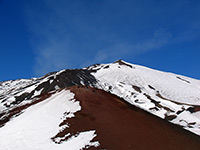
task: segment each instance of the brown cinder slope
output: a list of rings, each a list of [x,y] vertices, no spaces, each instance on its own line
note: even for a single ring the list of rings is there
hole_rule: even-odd
[[[68,119],[61,123],[61,125],[68,123],[70,127],[63,131],[59,133],[54,137],[62,137],[69,132],[74,135],[82,131],[96,130],[97,135],[93,141],[100,141],[100,146],[97,148],[91,147],[88,149],[97,149],[120,150],[200,150],[200,137],[192,133],[181,128],[180,126],[174,125],[151,114],[147,112],[129,104],[123,100],[113,95],[102,90],[98,90],[90,87],[77,86],[69,88],[75,95],[76,100],[80,101],[81,111],[77,112],[74,118]]]

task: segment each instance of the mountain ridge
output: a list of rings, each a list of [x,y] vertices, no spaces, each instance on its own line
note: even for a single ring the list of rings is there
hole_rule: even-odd
[[[60,106],[64,108],[56,110],[54,112],[60,114],[64,113],[63,124],[57,125],[58,121],[54,122],[54,127],[59,126],[59,130],[63,132],[69,128],[70,121],[79,118],[89,118],[90,122],[92,119],[91,125],[93,125],[95,117],[92,117],[92,113],[86,113],[76,116],[81,110],[84,111],[85,105],[81,106],[80,104],[87,95],[79,96],[81,91],[86,91],[90,89],[88,94],[92,98],[88,97],[89,101],[86,101],[87,105],[92,104],[91,98],[95,99],[94,94],[98,97],[99,89],[113,96],[107,96],[113,99],[115,95],[116,97],[124,101],[122,103],[133,106],[171,123],[175,124],[186,130],[192,134],[200,135],[200,80],[198,80],[187,77],[166,72],[159,71],[142,66],[129,63],[122,60],[115,61],[117,62],[106,64],[97,64],[81,69],[68,69],[49,73],[39,78],[26,79],[22,79],[11,81],[0,82],[0,132],[4,133],[3,129],[7,130],[9,126],[14,126],[16,121],[24,120],[23,117],[28,113],[36,117],[32,112],[37,111],[33,108],[41,107],[41,111],[45,112],[41,106],[54,108],[53,104],[58,105],[52,100],[57,99]],[[78,132],[75,134],[63,134],[63,136],[56,138],[49,137],[49,140],[54,141],[55,143],[61,140],[60,144],[64,143],[70,139],[77,139],[86,136],[90,139],[98,139],[98,134],[95,129],[93,130],[87,129],[91,131]],[[86,140],[88,147],[98,147],[100,143],[98,141]],[[64,99],[69,97],[73,98],[67,102],[66,108],[61,105],[65,103]],[[66,89],[74,89],[66,95],[62,92]],[[104,96],[100,94],[99,96],[104,98],[101,100],[108,99]],[[44,115],[44,116],[52,121],[51,117]],[[50,105],[45,105],[47,100]],[[25,123],[29,129],[29,123]],[[130,130],[136,131],[136,127]],[[95,104],[96,110],[100,109],[96,106]],[[64,112],[67,107],[68,112]],[[42,129],[45,126],[41,124]],[[100,113],[96,113],[97,117]],[[86,121],[83,125],[87,125]],[[77,101],[77,96],[80,101]],[[74,110],[68,107],[71,106]],[[123,110],[119,109],[120,113]],[[184,134],[181,129],[181,134]],[[109,109],[104,107],[105,110]],[[61,97],[59,99],[55,97]],[[43,136],[46,137],[45,133]],[[38,130],[34,128],[33,130]]]

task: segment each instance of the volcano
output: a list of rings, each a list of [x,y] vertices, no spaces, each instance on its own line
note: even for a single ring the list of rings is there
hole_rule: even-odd
[[[0,82],[0,149],[11,150],[38,150],[44,149],[55,150],[64,149],[75,150],[84,149],[133,150],[159,149],[166,150],[179,150],[188,149],[197,150],[200,146],[200,80],[198,80],[175,74],[155,70],[145,67],[128,63],[124,61],[120,60],[113,63],[107,64],[96,64],[83,69],[63,70],[56,72],[52,72],[40,78],[24,79]]]

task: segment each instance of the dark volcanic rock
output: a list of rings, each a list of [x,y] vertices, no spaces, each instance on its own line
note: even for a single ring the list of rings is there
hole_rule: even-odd
[[[39,91],[42,90],[40,94],[44,94],[54,90],[79,85],[84,85],[94,87],[94,84],[98,82],[96,81],[95,77],[91,74],[91,71],[82,69],[74,69],[72,70],[65,70],[62,72],[56,75],[56,72],[53,72],[46,75],[41,78],[42,79],[47,78],[47,80],[38,85],[34,90],[30,92],[31,93],[26,92],[20,95],[15,97],[15,101],[11,104],[18,104],[27,99],[34,98],[31,96],[33,96],[35,91]],[[26,86],[25,88],[27,88]]]
[[[119,65],[123,65],[127,66],[131,68],[133,68],[133,66],[129,64],[128,64],[125,62],[121,60],[117,60],[117,61],[113,63],[118,63]]]
[[[83,85],[83,84],[87,86],[88,85],[93,87],[96,82],[95,76],[91,75],[91,71],[80,69],[75,69],[73,70],[66,70],[61,73],[54,78],[52,83],[50,83],[50,80],[47,81],[39,85],[36,89],[38,91],[43,88],[42,93],[42,94],[51,91],[55,90],[57,85],[60,88],[64,88],[77,85]],[[49,79],[50,79],[53,77],[51,76]]]

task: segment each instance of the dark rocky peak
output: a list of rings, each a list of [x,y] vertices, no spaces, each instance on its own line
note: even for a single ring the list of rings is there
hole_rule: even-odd
[[[120,59],[120,60],[115,61],[114,63],[118,63],[119,65],[123,65],[127,66],[131,68],[133,68],[133,66]]]
[[[101,69],[108,69],[109,68],[111,64],[119,64],[119,66],[120,64],[119,69],[121,65],[127,66],[131,68],[134,68],[132,65],[120,59],[121,60],[118,60],[110,64],[95,64],[85,68],[83,68],[92,72],[96,72]]]
[[[96,72],[105,66],[102,64],[93,64],[95,65],[91,65],[85,68],[82,69],[87,70],[91,72]]]

